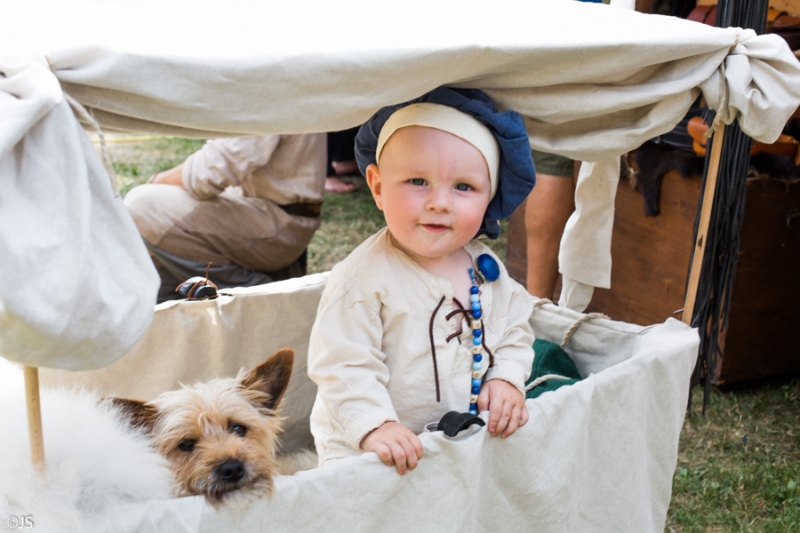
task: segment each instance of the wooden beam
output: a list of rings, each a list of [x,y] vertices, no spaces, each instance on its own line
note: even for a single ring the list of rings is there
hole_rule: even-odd
[[[684,323],[691,325],[705,250],[716,187],[718,179],[719,167],[725,130],[725,125],[721,124],[717,129],[714,135],[707,175],[701,208],[700,218],[689,275],[682,319]]]

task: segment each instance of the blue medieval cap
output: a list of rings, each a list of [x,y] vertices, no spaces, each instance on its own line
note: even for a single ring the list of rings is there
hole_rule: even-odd
[[[497,191],[487,208],[483,222],[476,236],[483,234],[495,240],[500,234],[499,220],[508,218],[525,199],[532,189],[536,181],[531,149],[522,117],[519,113],[510,110],[499,112],[490,98],[480,90],[440,87],[414,100],[380,109],[360,128],[355,141],[355,157],[362,175],[366,175],[366,166],[376,163],[376,150],[381,130],[388,119],[394,112],[407,105],[424,102],[444,105],[454,108],[475,118],[488,128],[495,138],[500,150]]]

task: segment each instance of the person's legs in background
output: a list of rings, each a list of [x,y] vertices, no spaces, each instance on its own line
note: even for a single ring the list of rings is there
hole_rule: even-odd
[[[558,278],[558,256],[562,234],[567,221],[574,210],[574,193],[575,189],[574,172],[574,161],[563,157],[534,150],[533,154],[537,173],[537,183],[526,202],[525,213],[527,240],[527,289],[530,294],[540,297],[552,299]]]
[[[325,188],[325,192],[344,193],[351,192],[357,188],[356,184],[343,180],[342,176],[358,175],[359,171],[355,161],[354,146],[355,137],[358,131],[358,127],[336,132],[327,133],[328,149],[328,167]]]
[[[156,302],[180,298],[175,292],[177,285],[194,276],[206,276],[220,288],[258,285],[304,275],[306,271],[305,248],[319,224],[319,218],[289,214],[284,209],[264,199],[243,197],[237,188],[230,188],[215,198],[197,201],[181,188],[162,184],[147,184],[131,189],[124,201],[149,251],[162,281]]]

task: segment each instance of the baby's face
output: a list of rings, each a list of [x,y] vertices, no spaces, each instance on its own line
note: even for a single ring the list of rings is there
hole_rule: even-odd
[[[471,144],[454,135],[435,129],[417,126],[398,129],[386,143],[381,155],[380,168],[370,164],[367,170],[367,179],[378,207],[383,211],[388,226],[393,236],[409,255],[421,263],[447,257],[470,241],[478,232],[490,199],[490,179],[486,161],[480,151]]]

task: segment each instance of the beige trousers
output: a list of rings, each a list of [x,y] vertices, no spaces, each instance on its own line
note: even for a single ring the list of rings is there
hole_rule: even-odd
[[[260,198],[244,197],[234,188],[230,188],[217,197],[207,200],[196,200],[181,188],[169,185],[147,184],[132,189],[126,197],[125,202],[142,236],[148,243],[182,258],[206,264],[223,265],[234,263],[247,269],[268,272],[280,269],[290,264],[302,254],[319,225],[319,218],[315,218],[290,215],[274,203]]]

